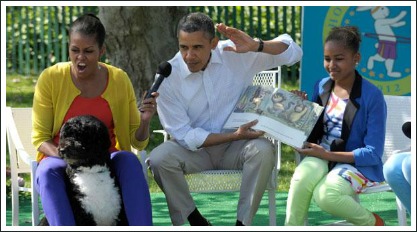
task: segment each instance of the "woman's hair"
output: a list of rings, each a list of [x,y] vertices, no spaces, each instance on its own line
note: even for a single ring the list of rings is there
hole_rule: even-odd
[[[106,34],[105,29],[99,18],[93,14],[89,13],[87,13],[77,18],[72,24],[69,30],[69,33],[70,37],[73,32],[77,32],[87,36],[95,36],[95,37],[100,49],[103,46]]]
[[[332,41],[336,41],[341,43],[347,48],[351,50],[356,54],[359,50],[360,45],[361,41],[361,37],[358,28],[354,26],[341,26],[339,27],[333,27],[329,33],[329,34],[326,39],[325,42]]]
[[[214,24],[211,18],[204,14],[205,13],[197,12],[193,12],[195,13],[190,13],[185,16],[179,21],[177,31],[177,35],[178,37],[180,31],[183,31],[188,33],[200,31],[203,31],[206,37],[211,40],[215,37],[215,31]]]

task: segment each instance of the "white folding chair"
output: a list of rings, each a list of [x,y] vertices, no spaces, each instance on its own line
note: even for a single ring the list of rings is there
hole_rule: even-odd
[[[411,143],[410,139],[405,136],[402,131],[402,126],[404,122],[411,120],[411,96],[396,96],[386,95],[384,96],[387,106],[387,112],[386,133],[384,149],[384,154],[382,158],[384,164],[388,158],[393,154],[400,151],[411,147]],[[400,201],[396,196],[396,200],[398,223],[399,226],[407,226],[407,214],[405,208]],[[367,194],[384,192],[391,191],[390,186],[385,182],[380,185],[374,187],[370,187],[360,194]],[[346,225],[346,221],[338,221],[340,222],[331,223],[331,225]],[[360,203],[359,194],[355,194],[355,200]],[[308,223],[308,216],[305,221],[305,225],[309,224]]]
[[[239,191],[242,179],[242,170],[208,170],[202,172],[184,175],[189,186],[190,192],[208,193],[231,192]],[[276,197],[275,195],[278,181],[277,178],[281,164],[281,144],[278,140],[268,137],[276,148],[276,163],[271,175],[267,188],[268,192],[269,206],[269,225],[274,226],[276,225]],[[280,87],[281,83],[281,70],[279,66],[277,70],[267,71],[260,72],[254,76],[253,85],[268,85],[276,87]],[[164,141],[169,140],[169,135],[163,130],[155,130],[154,133],[162,133],[164,136]],[[142,152],[142,161],[147,160],[146,153]],[[147,170],[146,162],[142,162],[143,169]]]
[[[387,106],[387,112],[386,135],[384,149],[384,154],[382,158],[384,163],[393,154],[400,151],[411,147],[411,140],[403,134],[402,127],[403,123],[411,120],[411,96],[399,96],[385,95],[385,99]],[[407,226],[407,214],[405,208],[402,204],[400,200],[396,196],[397,213],[399,226]],[[368,188],[361,194],[369,194],[382,192],[391,191],[390,187],[387,183],[381,184],[383,185]],[[359,195],[356,195],[357,199],[356,199],[359,203]]]
[[[35,181],[34,179],[37,167],[36,156],[36,151],[31,142],[32,120],[31,121],[32,108],[16,108],[6,107],[5,113],[6,115],[6,133],[8,150],[10,159],[11,179],[12,205],[12,226],[19,226],[19,191],[30,192],[31,194],[32,218],[32,225],[35,226],[39,224],[39,218],[40,214],[39,207],[39,197],[37,191],[34,190]],[[19,186],[18,179],[18,175],[23,173],[27,173],[30,174],[30,187]]]

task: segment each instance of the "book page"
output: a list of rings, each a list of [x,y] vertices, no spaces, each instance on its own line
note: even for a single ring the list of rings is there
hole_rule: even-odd
[[[264,131],[273,137],[288,145],[295,147],[302,147],[303,143],[310,134],[324,108],[316,103],[303,99],[292,93],[283,89],[279,89],[268,86],[249,86],[238,102],[233,113],[230,116],[225,125],[225,128],[236,128],[243,124],[256,119],[260,121],[252,128]]]
[[[313,102],[303,99],[297,95],[283,89],[276,89],[276,90],[268,102],[267,110],[262,113],[266,116],[290,127],[304,132],[307,137],[312,130],[316,123],[323,109],[323,107]]]
[[[272,94],[275,89],[271,86],[260,86],[262,85],[255,86],[251,85],[253,86],[249,86],[240,98],[234,110],[228,119],[223,128],[236,128],[244,124],[259,118],[259,117],[264,111],[268,103],[268,99],[270,99]]]

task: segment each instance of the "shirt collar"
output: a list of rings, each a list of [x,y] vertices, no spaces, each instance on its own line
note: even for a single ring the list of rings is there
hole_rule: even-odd
[[[222,60],[219,54],[219,50],[218,52],[219,47],[216,47],[216,49],[212,50],[210,59],[205,70],[210,67],[210,64],[221,64],[222,62]],[[187,66],[184,61],[182,61],[181,74],[182,74],[181,76],[185,79],[191,76],[193,76],[193,74],[200,74],[205,71],[202,71],[200,70],[199,72],[195,73],[190,72]]]

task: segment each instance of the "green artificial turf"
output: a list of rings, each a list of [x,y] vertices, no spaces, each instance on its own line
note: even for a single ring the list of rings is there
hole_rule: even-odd
[[[237,191],[229,193],[193,193],[194,199],[199,210],[214,226],[234,226],[236,219],[236,210],[238,195]],[[361,204],[371,211],[379,214],[384,219],[387,226],[397,226],[397,213],[395,199],[395,195],[391,192],[381,192],[383,193],[365,194],[360,195]],[[169,216],[165,198],[163,193],[151,193],[151,197],[153,212],[153,222],[155,226],[171,226],[171,222]],[[312,226],[330,224],[341,220],[322,211],[312,202],[309,212],[309,225]],[[253,221],[252,226],[269,226],[268,201],[267,193],[265,193],[258,211]],[[285,207],[287,196],[287,192],[277,192],[276,195],[277,226],[283,226],[285,217]],[[19,222],[21,226],[29,226],[31,222],[30,215],[31,210],[29,198],[21,198],[20,203],[21,210]],[[7,196],[7,206],[6,225],[11,226],[11,207],[10,198]],[[408,219],[408,225],[410,225],[410,219]]]

